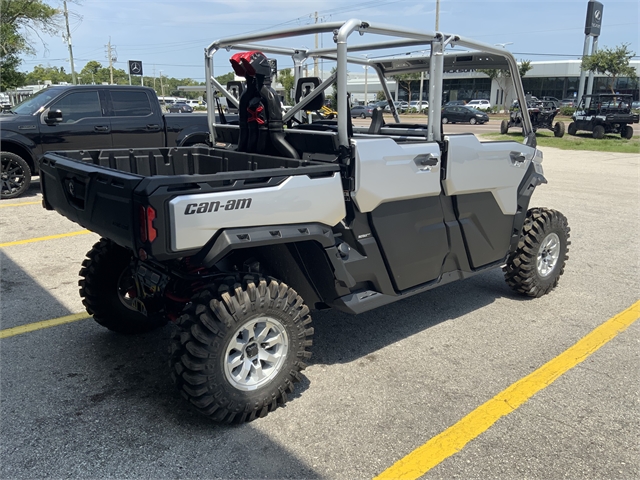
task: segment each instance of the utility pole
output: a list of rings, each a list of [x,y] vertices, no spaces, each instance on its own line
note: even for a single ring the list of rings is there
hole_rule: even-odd
[[[319,77],[318,68],[318,61],[317,57],[314,57],[314,75],[315,77]],[[318,33],[316,33],[315,36],[315,48],[317,51],[318,47]],[[317,26],[318,20],[318,13],[316,10],[315,15],[315,23]]]
[[[162,80],[162,70],[159,71],[159,72],[162,96],[164,99],[164,86]]]
[[[113,84],[113,58],[111,42],[111,41],[109,36],[109,41],[107,45],[107,54],[109,62],[110,74],[110,84]]]
[[[77,83],[77,79],[74,64],[72,46],[69,23],[68,15],[67,4],[66,0],[63,2],[64,6],[64,14],[66,26],[67,36],[66,34],[66,39],[68,46],[70,59],[70,63],[72,75],[72,81],[75,86]]]
[[[439,20],[440,4],[440,0],[436,0],[436,7],[435,26],[435,30],[438,31],[439,29]]]

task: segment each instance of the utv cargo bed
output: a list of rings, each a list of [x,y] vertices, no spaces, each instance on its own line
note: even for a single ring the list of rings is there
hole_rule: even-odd
[[[41,162],[41,184],[46,209],[54,210],[82,226],[125,247],[137,250],[141,246],[140,229],[149,228],[162,233],[153,244],[153,253],[159,258],[165,258],[178,249],[199,249],[217,230],[212,228],[205,232],[206,240],[197,244],[175,245],[175,231],[170,237],[171,224],[168,219],[172,213],[169,203],[179,197],[200,199],[219,192],[231,194],[237,191],[252,191],[280,185],[292,177],[305,176],[308,184],[315,179],[322,180],[332,179],[332,191],[340,182],[338,164],[243,153],[222,149],[199,147],[148,149],[115,149],[55,152],[47,153]],[[148,219],[145,209],[152,208],[154,218]],[[186,213],[197,213],[197,207],[187,207]],[[241,204],[235,209],[247,207]]]

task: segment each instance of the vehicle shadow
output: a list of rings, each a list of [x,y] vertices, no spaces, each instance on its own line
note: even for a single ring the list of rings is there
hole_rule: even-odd
[[[36,478],[44,471],[52,478],[130,477],[135,478],[256,478],[319,478],[319,474],[308,464],[250,423],[238,426],[219,425],[209,421],[189,406],[172,383],[168,363],[168,343],[174,327],[170,325],[147,334],[132,336],[115,334],[98,325],[87,314],[87,319],[0,339],[0,408],[2,441],[0,445],[0,478]],[[2,271],[0,286],[2,329],[75,313],[69,310],[5,253],[0,251]],[[287,411],[270,414],[271,424],[287,424]],[[291,403],[310,385],[305,378],[297,387]]]
[[[352,315],[336,311],[320,311],[313,314],[315,331],[312,364],[323,364],[346,363],[365,357],[387,346],[446,321],[454,321],[458,318],[491,304],[498,298],[507,296],[525,301],[528,299],[512,292],[505,283],[501,271],[494,269],[465,280],[438,287],[434,289],[374,310],[357,315]]]

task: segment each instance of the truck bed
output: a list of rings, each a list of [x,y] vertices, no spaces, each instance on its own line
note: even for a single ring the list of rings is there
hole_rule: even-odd
[[[217,148],[184,147],[148,149],[116,149],[54,152],[46,153],[40,164],[40,178],[45,209],[54,210],[78,224],[135,252],[143,245],[157,258],[162,259],[196,253],[207,242],[191,243],[186,247],[176,244],[175,214],[170,204],[178,202],[180,197],[196,199],[244,190],[254,192],[258,189],[278,186],[292,177],[305,176],[310,181],[330,178],[339,182],[338,164],[243,153]],[[145,245],[140,236],[141,223],[140,210],[152,207],[155,217],[151,224],[157,232],[157,238],[152,245]],[[219,222],[222,216],[208,217],[198,214],[199,225],[194,225],[194,232],[201,230],[204,222]],[[216,225],[207,226],[207,232],[214,236],[217,230]],[[233,212],[239,217],[246,212]],[[332,180],[331,192],[336,189]]]

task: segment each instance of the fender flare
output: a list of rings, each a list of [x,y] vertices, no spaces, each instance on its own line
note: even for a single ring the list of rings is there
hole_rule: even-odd
[[[314,241],[321,245],[333,270],[334,278],[347,288],[355,286],[356,282],[352,276],[347,270],[336,245],[337,243],[331,227],[318,223],[301,224],[227,229],[220,233],[195,256],[199,263],[206,267],[212,267],[230,253],[235,250],[290,243]]]
[[[14,153],[22,157],[26,161],[30,168],[33,175],[37,175],[39,170],[39,166],[33,150],[37,147],[37,144],[26,137],[17,133],[9,131],[3,131],[1,141],[2,151]],[[8,149],[4,147],[9,145],[16,147],[14,149],[10,148]]]

